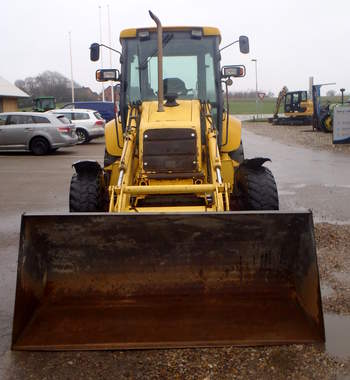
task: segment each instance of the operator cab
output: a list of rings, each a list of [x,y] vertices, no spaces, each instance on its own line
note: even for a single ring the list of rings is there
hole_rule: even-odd
[[[284,109],[285,113],[305,112],[306,108],[301,106],[301,102],[306,102],[307,100],[307,91],[296,91],[292,92],[288,92],[285,97]]]

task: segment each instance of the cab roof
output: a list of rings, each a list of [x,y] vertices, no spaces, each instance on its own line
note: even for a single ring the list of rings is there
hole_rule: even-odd
[[[196,30],[201,29],[204,36],[218,36],[221,43],[221,35],[219,29],[215,27],[211,27],[203,26],[205,27],[193,26],[171,26],[167,27],[163,27],[163,31],[167,32],[176,31],[183,31]],[[130,38],[134,38],[138,35],[136,34],[140,31],[144,31],[155,32],[158,30],[154,27],[150,27],[146,28],[135,28],[125,29],[121,31],[120,35],[120,39]]]

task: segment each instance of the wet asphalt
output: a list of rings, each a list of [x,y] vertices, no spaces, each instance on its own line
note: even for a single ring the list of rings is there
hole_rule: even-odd
[[[297,210],[312,209],[315,222],[331,222],[350,223],[350,160],[349,155],[337,152],[321,151],[292,146],[277,142],[267,137],[258,136],[248,131],[244,131],[243,142],[245,153],[245,158],[251,158],[257,156],[267,157],[272,160],[265,165],[272,170],[277,183],[280,201],[280,208],[284,210]]]
[[[15,369],[21,366],[26,366],[27,360],[31,356],[30,372],[33,378],[43,378],[40,374],[43,363],[54,371],[59,362],[54,354],[28,353],[15,353],[10,351],[12,317],[14,302],[20,222],[20,217],[23,212],[68,212],[68,203],[69,183],[73,170],[71,166],[74,161],[81,159],[95,159],[102,163],[104,151],[104,141],[100,139],[87,144],[61,150],[51,155],[43,157],[35,157],[26,153],[0,153],[0,327],[0,379],[8,379],[17,378]],[[282,144],[265,137],[261,137],[245,130],[243,137],[246,158],[257,156],[269,157],[273,161],[267,164],[274,174],[278,185],[280,197],[280,208],[284,210],[293,210],[312,209],[316,222],[323,221],[350,223],[350,173],[349,156],[340,153],[319,151]],[[96,358],[103,361],[103,353],[96,353]],[[63,356],[65,361],[69,365],[69,352]],[[95,378],[93,370],[91,378]],[[33,359],[37,364],[33,366]]]

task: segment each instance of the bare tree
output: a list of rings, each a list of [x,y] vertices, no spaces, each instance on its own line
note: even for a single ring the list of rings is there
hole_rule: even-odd
[[[326,93],[326,96],[329,97],[334,97],[336,95],[336,91],[331,89],[332,90],[328,90]]]
[[[20,79],[15,82],[15,85],[27,93],[32,97],[45,96],[54,96],[58,102],[69,102],[71,98],[70,80],[59,72],[46,71],[34,77],[28,77],[23,80]],[[74,82],[75,89],[81,87],[78,83]]]

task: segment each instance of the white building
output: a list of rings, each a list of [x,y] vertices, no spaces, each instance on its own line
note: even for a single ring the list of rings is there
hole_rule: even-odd
[[[0,112],[6,112],[17,111],[18,107],[17,102],[18,98],[25,98],[30,96],[23,91],[0,76]]]

